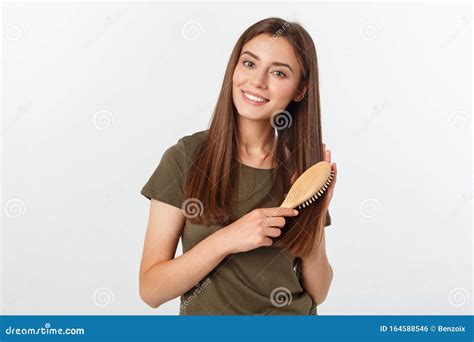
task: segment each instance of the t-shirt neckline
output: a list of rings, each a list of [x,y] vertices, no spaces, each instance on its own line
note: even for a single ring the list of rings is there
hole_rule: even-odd
[[[270,172],[276,170],[276,168],[258,168],[254,167],[244,164],[239,161],[238,160],[238,164],[239,164],[244,168],[245,168],[259,172]]]

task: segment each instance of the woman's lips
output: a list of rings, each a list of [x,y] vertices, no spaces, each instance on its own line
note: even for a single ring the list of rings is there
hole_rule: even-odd
[[[261,102],[255,101],[254,101],[250,99],[245,96],[244,91],[241,91],[242,96],[244,100],[244,101],[248,103],[256,106],[260,106],[264,105],[270,101]]]

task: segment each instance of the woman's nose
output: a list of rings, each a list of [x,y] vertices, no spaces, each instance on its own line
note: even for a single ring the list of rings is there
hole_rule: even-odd
[[[266,89],[267,85],[266,76],[266,72],[264,71],[260,71],[262,72],[256,72],[251,82],[252,85],[256,87]]]

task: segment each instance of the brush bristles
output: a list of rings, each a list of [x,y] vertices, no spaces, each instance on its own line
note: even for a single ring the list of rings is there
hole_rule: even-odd
[[[333,179],[334,173],[334,171],[331,171],[331,173],[328,179],[321,189],[318,190],[314,195],[304,202],[299,205],[298,204],[298,209],[304,208],[315,202],[318,198],[320,198],[330,185]]]

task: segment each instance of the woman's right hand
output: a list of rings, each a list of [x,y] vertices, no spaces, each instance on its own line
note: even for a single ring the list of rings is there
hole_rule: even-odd
[[[270,246],[274,243],[272,239],[281,235],[281,230],[285,225],[286,221],[284,216],[298,216],[296,209],[276,207],[270,208],[258,208],[248,213],[229,225],[217,231],[221,234],[222,242],[225,246],[229,254],[234,253],[245,252],[263,246]]]

